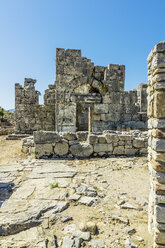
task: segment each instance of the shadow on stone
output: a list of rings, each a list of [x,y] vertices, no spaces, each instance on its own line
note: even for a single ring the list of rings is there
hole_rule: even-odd
[[[15,185],[14,187],[14,183],[5,183],[1,182],[0,185],[0,208],[1,206],[5,200],[9,199],[13,192]]]

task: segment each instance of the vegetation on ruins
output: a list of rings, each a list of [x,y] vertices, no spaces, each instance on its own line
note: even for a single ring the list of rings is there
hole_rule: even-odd
[[[4,120],[3,119],[5,112],[4,114],[4,110],[1,106],[0,108],[0,120]]]
[[[14,113],[6,110],[4,108],[0,107],[0,120],[2,121],[6,121],[7,120],[11,122],[13,122],[14,118]]]
[[[57,182],[53,184],[50,184],[50,188],[53,189],[54,188],[58,188],[58,186],[59,186]]]
[[[99,81],[99,85],[101,88],[101,93],[103,94],[107,92],[108,92],[108,88],[106,83]]]

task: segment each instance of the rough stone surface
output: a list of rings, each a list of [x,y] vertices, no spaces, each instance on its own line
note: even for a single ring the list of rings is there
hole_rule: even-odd
[[[89,144],[76,144],[78,145],[74,145],[70,147],[70,150],[73,156],[78,157],[90,157],[88,156],[92,155],[93,151],[93,147]]]
[[[91,206],[92,206],[92,204],[97,200],[95,198],[91,197],[84,196],[80,198],[82,199],[79,200],[79,203],[84,205]]]
[[[38,139],[36,144],[32,136],[23,139],[22,146],[22,151],[27,154],[36,153],[36,158],[47,157],[66,157],[71,158],[76,157],[83,158],[91,156],[101,156],[118,155],[125,155],[129,156],[132,155],[136,155],[147,154],[147,139],[146,132],[136,131],[125,132],[113,131],[106,133],[100,134],[92,133],[88,135],[88,139],[84,142],[80,142],[78,139],[72,140],[68,140],[63,138],[63,133],[60,133],[58,137],[60,141],[51,140],[53,141],[51,142],[47,138],[46,131],[44,131],[45,141],[43,136],[40,144]],[[75,138],[76,134],[74,133],[69,133],[69,136]],[[35,131],[37,138],[41,133],[39,130],[39,135]],[[161,157],[162,153],[158,154],[155,155]],[[49,132],[53,137],[53,132]],[[68,135],[66,132],[65,135]]]
[[[105,246],[104,241],[98,240],[93,240],[95,239],[91,240],[88,244],[89,244],[89,247],[98,248],[105,248]]]
[[[67,241],[67,246],[70,242],[74,248],[84,246],[91,247],[89,239],[96,240],[96,244],[104,245],[104,247],[123,247],[128,234],[121,232],[128,223],[128,219],[132,228],[137,228],[137,235],[142,237],[144,241],[134,241],[143,247],[151,247],[147,232],[143,231],[147,229],[147,206],[143,206],[143,210],[139,211],[138,208],[133,210],[126,209],[122,209],[122,201],[129,202],[133,205],[139,204],[135,198],[135,193],[139,198],[143,193],[147,199],[148,191],[148,182],[143,187],[139,187],[146,179],[148,175],[146,169],[146,158],[123,157],[102,159],[96,158],[79,160],[59,159],[35,159],[31,155],[29,158],[18,163],[1,164],[0,200],[2,203],[0,214],[0,227],[1,233],[0,246],[5,248],[28,247],[26,248],[41,247],[61,247],[66,243],[63,243],[65,236]],[[103,197],[88,197],[88,193],[94,193]],[[86,201],[90,205],[84,205],[79,202],[82,197],[84,203],[84,196]],[[80,222],[85,224],[85,229],[81,229],[79,225]],[[80,196],[75,192],[81,192]],[[135,235],[131,237],[136,239]],[[137,181],[137,174],[139,175]],[[135,212],[139,214],[134,215]]]
[[[44,156],[48,156],[52,155],[53,151],[53,149],[52,144],[48,144],[50,143],[46,144],[36,144],[35,147],[35,153],[37,158],[40,158]]]
[[[38,144],[45,143],[53,143],[58,142],[60,141],[60,137],[58,133],[49,131],[43,131],[37,132],[39,131],[35,132],[34,133],[34,141],[36,144],[40,143]]]
[[[161,223],[165,223],[165,207],[157,206],[155,208],[155,215],[156,221]]]
[[[60,155],[58,156],[62,156],[67,155],[68,151],[69,148],[67,143],[66,142],[62,142],[60,143],[56,143],[54,150],[55,154]]]
[[[149,131],[148,132],[148,158],[149,162],[148,164],[150,172],[150,186],[149,209],[149,231],[154,234],[154,247],[160,247],[165,246],[165,234],[164,230],[165,220],[165,201],[164,197],[165,193],[165,137],[164,133],[165,121],[165,93],[164,89],[165,83],[164,78],[165,62],[164,64],[165,57],[164,42],[160,42],[153,48],[148,58],[148,91],[147,89],[148,97],[148,115],[149,119],[148,124]]]
[[[36,80],[29,78],[25,78],[24,86],[15,83],[15,111],[16,131],[22,133],[31,133],[38,130],[65,132],[88,131],[90,125],[90,130],[97,132],[112,129],[125,129],[129,128],[134,129],[147,129],[147,119],[146,112],[147,108],[146,97],[146,84],[139,84],[137,90],[128,91],[124,91],[125,77],[125,65],[110,64],[106,67],[102,66],[95,66],[91,60],[81,56],[81,50],[69,49],[64,49],[56,48],[56,80],[54,85],[49,85],[44,95],[44,105],[39,105],[39,92],[35,88]],[[164,110],[159,111],[159,104],[156,100],[155,104],[157,107],[156,114]],[[74,137],[69,136],[69,134],[65,134],[66,139],[71,141]],[[163,95],[159,93],[159,100],[163,99]]]

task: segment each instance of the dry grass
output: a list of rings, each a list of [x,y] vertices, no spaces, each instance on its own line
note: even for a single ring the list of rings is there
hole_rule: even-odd
[[[1,136],[0,137],[0,164],[6,164],[19,162],[21,160],[26,158],[26,155],[21,152],[21,141],[19,140],[6,140],[6,137],[8,136],[3,135]]]

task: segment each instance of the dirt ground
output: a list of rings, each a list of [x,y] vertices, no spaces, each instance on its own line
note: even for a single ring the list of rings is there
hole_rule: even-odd
[[[64,163],[68,165],[68,166],[77,170],[79,174],[73,183],[77,184],[82,183],[93,186],[97,191],[97,193],[103,193],[104,196],[100,198],[100,203],[95,207],[84,206],[76,203],[70,205],[70,207],[60,214],[63,216],[71,216],[74,221],[67,222],[67,224],[75,224],[78,226],[82,223],[89,221],[95,221],[99,230],[99,234],[95,237],[97,239],[105,241],[105,247],[112,248],[119,248],[126,247],[124,244],[127,238],[132,238],[131,239],[137,247],[144,248],[142,247],[151,248],[152,246],[152,238],[148,231],[148,207],[149,185],[149,176],[147,164],[147,157],[113,157],[109,158],[95,158],[87,160],[65,160]],[[0,165],[15,163],[21,163],[26,159],[26,155],[21,153],[21,141],[10,141],[6,140],[6,136],[0,136]],[[63,238],[63,231],[66,225],[66,223],[63,223],[58,219],[55,228],[55,233],[59,240]],[[129,227],[135,230],[133,233],[127,233],[127,228]],[[88,247],[88,244],[85,244],[81,247]],[[129,224],[124,222],[128,220]]]
[[[21,141],[19,140],[6,140],[6,137],[8,136],[3,135],[1,136],[0,137],[0,164],[7,164],[12,163],[19,162],[26,158],[26,155],[22,153],[21,152]]]

